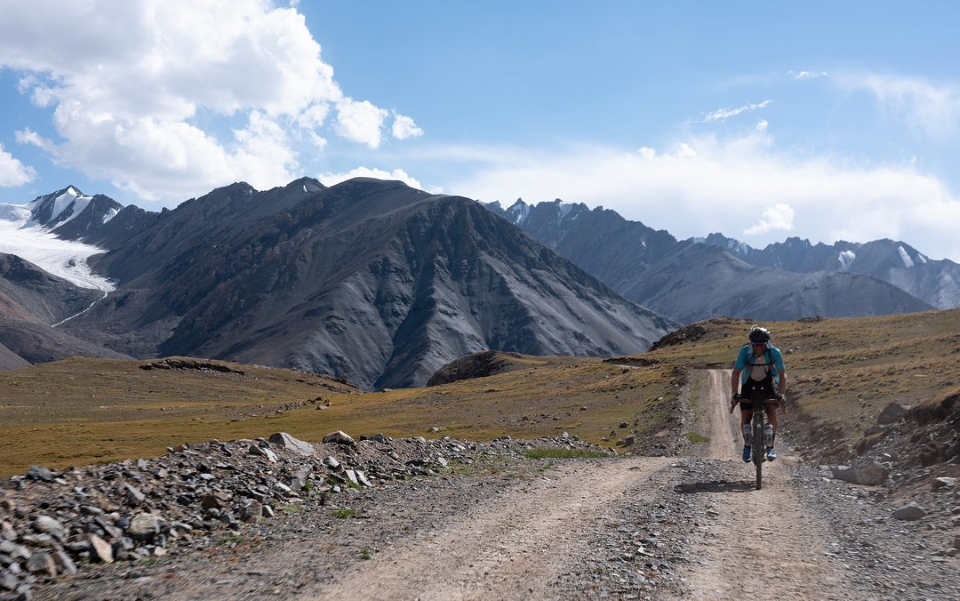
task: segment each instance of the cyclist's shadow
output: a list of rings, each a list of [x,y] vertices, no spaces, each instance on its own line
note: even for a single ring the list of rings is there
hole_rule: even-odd
[[[675,489],[677,493],[684,494],[717,493],[740,492],[749,492],[755,490],[755,482],[751,480],[739,481],[732,482],[725,480],[712,480],[714,481],[685,483],[677,485]]]

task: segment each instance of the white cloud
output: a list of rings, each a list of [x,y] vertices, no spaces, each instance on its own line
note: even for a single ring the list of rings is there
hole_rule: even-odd
[[[403,182],[413,188],[420,189],[424,189],[423,185],[417,180],[401,169],[395,169],[391,172],[375,168],[370,168],[362,166],[353,169],[347,172],[339,173],[324,173],[319,175],[318,178],[324,185],[331,186],[356,177],[364,177],[385,180],[397,180]]]
[[[773,102],[772,100],[765,100],[758,103],[752,103],[734,108],[724,108],[713,111],[705,115],[702,120],[701,123],[721,122],[727,119],[741,114],[745,112],[757,110],[765,108]]]
[[[36,173],[34,169],[25,165],[8,152],[4,150],[2,145],[0,145],[0,186],[18,186],[30,182],[36,177]]]
[[[32,145],[49,152],[55,147],[52,141],[39,135],[28,128],[26,129],[15,132],[16,141],[20,144]]]
[[[414,137],[418,137],[423,134],[423,130],[417,126],[413,119],[407,116],[395,114],[392,129],[393,136],[398,140],[402,140]]]
[[[960,260],[960,242],[955,234],[955,224],[960,223],[960,201],[943,182],[910,163],[878,165],[857,163],[832,155],[798,155],[778,148],[768,132],[752,129],[741,135],[722,138],[708,135],[683,138],[667,148],[649,152],[630,152],[599,146],[572,146],[549,154],[505,148],[504,158],[497,163],[487,148],[482,154],[491,160],[471,174],[443,184],[450,192],[488,201],[511,201],[519,196],[531,202],[558,199],[614,209],[626,217],[684,238],[719,231],[732,235],[750,228],[746,241],[755,246],[782,240],[787,224],[792,224],[791,234],[829,243],[839,239],[862,242],[881,238],[904,239],[932,257]],[[775,208],[783,203],[793,214]],[[457,156],[470,157],[462,149]]]
[[[278,7],[265,0],[210,0],[202,2],[155,0],[64,2],[54,0],[5,4],[0,22],[0,66],[19,71],[18,89],[39,106],[53,107],[53,121],[61,143],[47,144],[25,132],[22,141],[45,149],[58,162],[151,198],[178,200],[239,179],[263,188],[287,182],[275,179],[297,173],[299,142],[322,148],[325,144],[324,128],[374,149],[381,143],[386,112],[369,102],[347,98],[335,81],[332,68],[321,59],[321,48],[294,7]],[[232,139],[227,126],[244,123]],[[337,121],[327,123],[330,111],[337,110]]]
[[[366,145],[371,148],[378,148],[382,141],[382,128],[384,121],[388,115],[388,111],[379,108],[368,101],[358,102],[348,98],[337,104],[337,119],[335,128],[338,134],[346,139]]]
[[[774,206],[764,209],[762,216],[759,221],[752,226],[744,230],[744,234],[751,235],[768,233],[774,231],[782,231],[787,232],[793,229],[793,223],[795,212],[788,203],[776,203]]]
[[[864,88],[873,93],[883,109],[903,118],[909,125],[933,138],[944,138],[956,134],[960,128],[960,87],[953,85],[937,85],[918,78],[872,74],[846,75],[837,79],[840,86],[854,88]]]
[[[814,79],[825,77],[829,77],[829,73],[821,71],[807,71],[803,70],[799,71],[794,71],[790,70],[792,71],[788,71],[788,76],[792,77],[799,80]]]
[[[756,125],[755,127],[757,131],[761,131],[762,132],[767,130],[769,125],[768,121],[764,120],[760,120]]]

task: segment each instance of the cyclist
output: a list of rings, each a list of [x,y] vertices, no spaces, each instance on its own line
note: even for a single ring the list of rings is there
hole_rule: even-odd
[[[732,404],[740,403],[741,413],[741,428],[745,443],[742,456],[744,462],[750,462],[753,444],[750,425],[753,407],[750,398],[755,389],[763,391],[767,399],[766,404],[767,413],[772,429],[771,444],[774,440],[778,428],[777,407],[784,398],[787,380],[781,352],[770,343],[771,335],[766,328],[754,325],[749,332],[749,343],[741,348],[735,363],[731,378]],[[773,461],[778,457],[772,444],[766,450],[767,459]],[[763,441],[756,441],[759,448]]]

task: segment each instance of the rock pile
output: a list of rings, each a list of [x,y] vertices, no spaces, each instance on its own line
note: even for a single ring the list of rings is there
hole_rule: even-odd
[[[385,481],[437,474],[452,463],[469,464],[483,454],[519,456],[531,447],[572,447],[597,449],[586,443],[564,438],[515,441],[505,438],[486,443],[451,440],[393,439],[380,434],[355,440],[341,431],[324,437],[329,442],[313,445],[281,432],[264,439],[179,445],[162,457],[56,471],[34,466],[25,474],[0,483],[0,599],[30,599],[34,587],[60,576],[74,574],[85,564],[135,560],[204,546],[206,538],[242,530],[247,525],[274,517],[278,508],[298,502],[320,502],[348,488],[374,487]]]

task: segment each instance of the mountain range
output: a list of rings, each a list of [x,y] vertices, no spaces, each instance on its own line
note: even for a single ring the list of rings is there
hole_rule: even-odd
[[[788,261],[749,261],[749,257],[768,256],[730,239],[713,236],[703,240],[679,240],[664,230],[655,230],[639,222],[627,220],[614,211],[555,201],[530,205],[520,200],[505,209],[497,202],[484,205],[594,275],[627,298],[680,322],[691,322],[721,315],[768,320],[794,319],[819,315],[826,317],[864,316],[919,311],[952,304],[932,303],[911,293],[922,286],[900,286],[905,282],[943,281],[938,298],[945,300],[958,265],[949,261],[916,261],[926,271],[912,280],[898,270],[880,269],[858,272],[876,264],[865,259],[851,262],[848,269],[828,270],[826,260],[818,271],[814,258],[804,258],[802,249]],[[802,263],[808,269],[790,269]],[[819,246],[806,245],[818,253]]]
[[[437,369],[461,355],[489,348],[538,355],[608,355],[641,351],[678,324],[619,296],[604,284],[468,198],[428,194],[397,182],[357,178],[329,188],[308,177],[262,193],[243,183],[233,184],[156,214],[85,197],[72,187],[31,202],[32,220],[65,237],[108,249],[87,259],[92,269],[115,285],[105,298],[55,329],[105,349],[129,356],[190,355],[292,367],[339,376],[366,388],[422,385]],[[63,228],[76,222],[83,225],[64,232]]]
[[[108,357],[198,356],[296,368],[338,376],[367,389],[423,385],[441,367],[460,356],[489,349],[536,355],[608,355],[638,352],[678,325],[720,315],[766,320],[901,313],[960,305],[957,264],[931,260],[907,244],[887,240],[861,244],[812,245],[797,238],[759,250],[717,233],[702,239],[681,240],[605,209],[557,201],[530,206],[520,200],[508,208],[455,196],[429,194],[397,182],[358,178],[330,187],[305,177],[284,186],[260,192],[241,181],[157,213],[122,205],[103,195],[85,196],[73,185],[22,205],[0,205],[0,368],[80,354]]]

